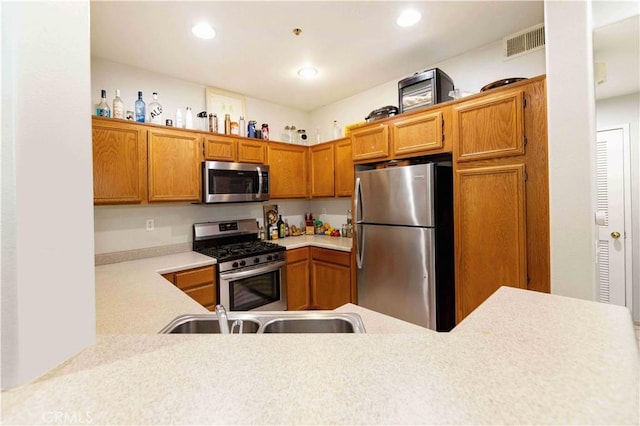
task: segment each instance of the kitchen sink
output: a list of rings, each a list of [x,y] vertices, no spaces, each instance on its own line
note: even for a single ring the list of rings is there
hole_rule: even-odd
[[[304,311],[285,311],[281,312],[231,312],[227,314],[229,327],[231,334],[270,333],[365,333],[365,329],[360,316],[354,313],[343,313]],[[163,328],[159,333],[164,334],[196,334],[200,333],[221,334],[217,314],[211,314],[183,315],[176,318]]]
[[[263,327],[263,333],[356,333],[353,324],[348,320],[341,318],[317,318],[295,319],[283,319],[274,319]]]
[[[219,322],[216,315],[206,315],[206,317],[193,315],[182,316],[177,318],[164,328],[160,333],[177,334],[221,334]],[[248,319],[242,320],[242,331],[239,323],[234,325],[235,321],[230,319],[228,323],[229,328],[234,334],[238,333],[255,333],[259,330],[260,323]]]

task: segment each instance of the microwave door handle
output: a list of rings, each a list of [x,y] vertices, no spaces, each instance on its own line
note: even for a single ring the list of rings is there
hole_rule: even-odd
[[[256,195],[254,196],[258,199],[260,199],[262,193],[263,183],[263,177],[261,171],[261,169],[258,165],[256,168],[258,175],[258,190]]]

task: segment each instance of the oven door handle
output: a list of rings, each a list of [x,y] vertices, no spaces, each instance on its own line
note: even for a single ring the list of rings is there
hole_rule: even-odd
[[[260,198],[262,194],[263,182],[263,177],[261,171],[261,169],[258,165],[256,168],[258,175],[258,190],[256,196],[257,199],[261,199]]]
[[[275,271],[281,268],[286,265],[286,261],[280,261],[278,262],[271,263],[266,266],[262,267],[258,267],[253,269],[232,273],[221,273],[220,278],[227,281],[231,280],[244,278],[250,276],[258,275],[264,273]]]

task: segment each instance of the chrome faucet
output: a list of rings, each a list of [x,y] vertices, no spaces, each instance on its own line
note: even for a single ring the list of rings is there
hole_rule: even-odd
[[[216,305],[215,310],[219,323],[221,334],[230,334],[230,331],[228,323],[228,319],[226,311],[223,305],[220,304]]]

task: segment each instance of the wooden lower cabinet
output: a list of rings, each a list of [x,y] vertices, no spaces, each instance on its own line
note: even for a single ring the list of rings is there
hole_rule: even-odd
[[[455,202],[455,236],[456,292],[457,296],[456,317],[458,322],[464,318],[501,286],[527,288],[525,195],[525,164],[500,165],[475,167],[456,171],[454,186]]]
[[[209,310],[211,311],[215,310],[216,300],[216,284],[215,271],[213,266],[192,269],[164,274],[163,277],[171,282],[189,296]]]
[[[287,310],[305,310],[310,308],[310,286],[309,247],[288,250],[286,254],[287,262],[286,268],[287,290]]]
[[[350,302],[352,293],[351,284],[351,253],[314,247],[306,247],[287,251],[287,293],[289,310],[303,310],[312,309],[331,310]]]
[[[316,309],[332,310],[340,306],[351,302],[351,253],[313,247],[311,249],[311,298],[312,306]]]

